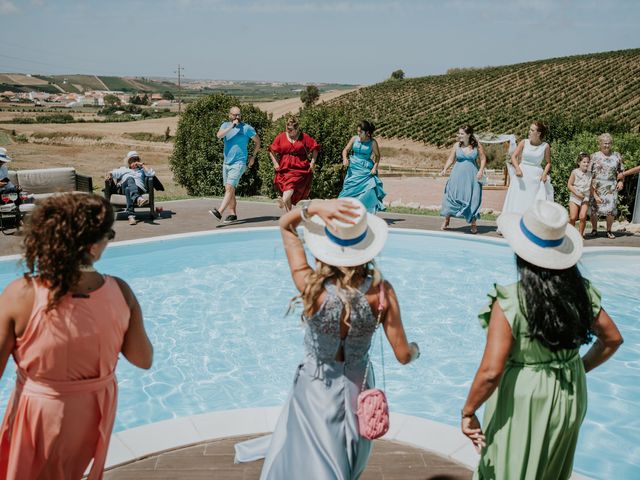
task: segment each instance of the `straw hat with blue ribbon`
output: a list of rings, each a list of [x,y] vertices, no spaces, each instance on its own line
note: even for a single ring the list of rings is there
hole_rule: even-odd
[[[517,255],[533,265],[554,270],[566,269],[575,265],[581,257],[583,249],[583,240],[577,229],[568,223],[568,216],[565,208],[557,203],[545,200],[538,200],[522,215],[511,213],[504,213],[498,217],[497,221],[499,230]]]
[[[329,265],[350,267],[366,264],[379,254],[385,244],[388,234],[388,226],[384,220],[367,212],[363,204],[355,198],[345,198],[354,204],[357,208],[354,212],[358,216],[352,220],[356,223],[352,224],[334,221],[335,230],[329,230],[322,219],[316,215],[304,223],[303,231],[305,243],[315,258]]]

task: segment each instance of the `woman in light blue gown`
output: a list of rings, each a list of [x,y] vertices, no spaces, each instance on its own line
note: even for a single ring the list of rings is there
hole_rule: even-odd
[[[280,220],[280,228],[293,280],[300,293],[295,299],[303,304],[305,358],[296,368],[292,389],[272,435],[236,444],[236,463],[265,458],[260,480],[316,479],[357,480],[366,467],[372,443],[359,435],[356,413],[356,399],[362,388],[371,388],[373,384],[372,368],[367,369],[371,341],[377,325],[377,312],[381,287],[385,292],[386,300],[381,318],[381,324],[399,362],[405,365],[419,356],[418,345],[407,341],[401,319],[397,298],[391,285],[382,279],[371,261],[382,250],[387,236],[387,226],[383,219],[367,213],[362,203],[354,199],[302,201],[300,207],[285,214]],[[304,219],[304,241],[317,260],[315,270],[308,264],[303,244],[296,234],[296,226]]]
[[[339,198],[351,197],[359,199],[370,214],[385,210],[382,200],[387,195],[384,191],[382,182],[378,176],[378,168],[380,160],[380,151],[377,141],[371,137],[375,129],[374,125],[367,121],[362,121],[358,127],[357,136],[352,137],[342,152],[343,163],[348,169]],[[352,155],[348,157],[350,151]]]
[[[440,175],[445,175],[448,168],[456,162],[445,187],[440,215],[445,217],[441,230],[449,229],[450,217],[456,217],[464,218],[471,226],[471,233],[477,233],[476,222],[480,215],[479,211],[482,199],[482,186],[481,181],[486,163],[486,157],[483,149],[473,135],[473,127],[467,125],[458,129],[457,140]],[[480,161],[480,168],[476,165],[479,157]]]

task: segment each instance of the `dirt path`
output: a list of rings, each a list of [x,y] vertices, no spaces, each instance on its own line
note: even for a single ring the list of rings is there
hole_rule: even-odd
[[[272,114],[274,119],[279,118],[291,112],[297,112],[302,107],[302,103],[298,97],[288,99],[269,102],[262,102],[253,104],[262,110]],[[323,93],[320,95],[319,102],[323,102],[328,101],[358,89],[344,90],[336,90]]]

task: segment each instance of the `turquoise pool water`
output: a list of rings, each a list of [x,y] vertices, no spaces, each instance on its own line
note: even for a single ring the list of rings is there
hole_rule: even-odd
[[[302,334],[298,315],[285,316],[287,305],[294,292],[277,230],[253,229],[247,232],[227,232],[109,247],[97,268],[127,280],[140,300],[155,351],[155,366],[149,371],[139,371],[122,360],[118,366],[120,393],[115,430],[121,430],[157,421],[216,410],[280,405],[287,396],[295,366],[302,355]],[[385,352],[388,397],[392,410],[458,426],[459,413],[484,347],[484,334],[475,318],[493,281],[506,283],[515,279],[515,266],[511,252],[504,244],[465,237],[393,230],[378,264],[399,293],[403,318],[409,339],[419,341],[423,353],[419,361],[407,366],[396,364],[388,346]],[[589,409],[581,433],[575,466],[577,471],[596,478],[640,478],[640,381],[640,341],[638,288],[640,284],[640,251],[613,253],[586,253],[582,270],[603,293],[603,303],[622,330],[626,343],[612,360],[588,375]],[[15,260],[0,261],[0,289],[20,273]],[[5,406],[14,382],[13,365],[9,365],[0,383],[0,405]],[[373,363],[380,364],[377,349]]]

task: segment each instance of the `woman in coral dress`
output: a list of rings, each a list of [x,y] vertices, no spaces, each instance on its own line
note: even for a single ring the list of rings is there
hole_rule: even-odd
[[[294,115],[287,118],[286,131],[278,134],[268,149],[276,173],[274,180],[275,186],[281,193],[280,206],[287,212],[302,199],[306,199],[310,196],[314,168],[320,145],[310,136],[300,131],[298,120]]]
[[[112,208],[103,197],[78,193],[57,195],[46,200],[35,209],[24,242],[27,273],[7,286],[0,299],[0,372],[4,372],[9,355],[13,356],[17,369],[16,385],[7,407],[0,433],[0,479],[80,479],[92,461],[89,479],[101,479],[116,411],[117,383],[114,373],[120,351],[133,365],[149,369],[152,362],[152,347],[144,328],[140,306],[128,285],[122,280],[98,273],[92,266],[100,257],[110,239],[114,237]]]

